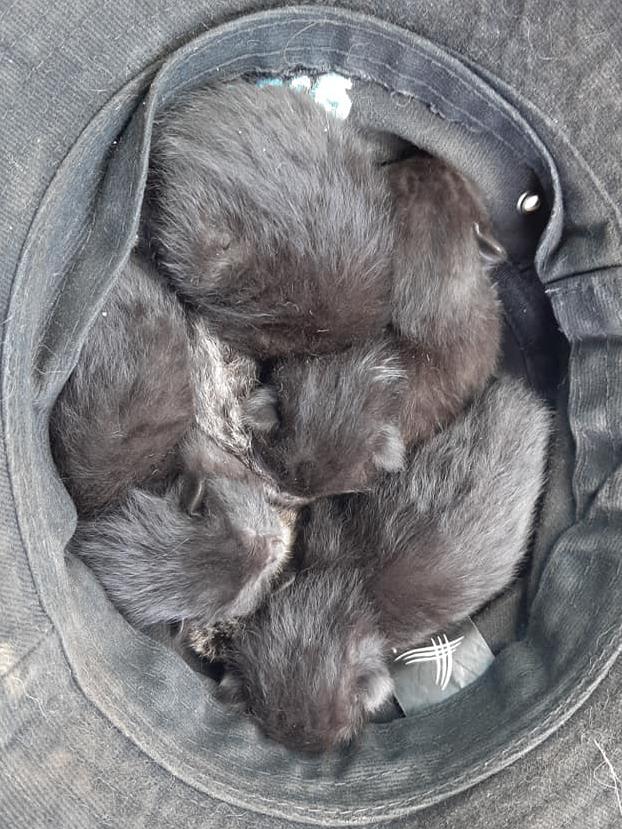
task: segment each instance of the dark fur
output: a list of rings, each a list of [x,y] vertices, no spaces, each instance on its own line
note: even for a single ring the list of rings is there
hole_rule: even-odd
[[[307,96],[285,88],[261,88],[239,81],[189,92],[160,115],[154,129],[150,186],[154,207],[152,231],[159,257],[179,292],[210,320],[221,337],[254,356],[265,357],[296,353],[328,353],[382,330],[390,320],[390,285],[393,242],[391,202],[384,171],[374,163],[372,154],[352,126],[329,115]]]
[[[194,399],[189,366],[186,325],[182,309],[177,300],[148,263],[131,258],[112,289],[102,310],[88,334],[77,365],[60,395],[52,414],[50,427],[53,454],[79,512],[85,514],[93,513],[123,497],[133,484],[147,485],[173,474],[177,462],[176,447],[194,418]]]
[[[290,494],[279,491],[278,484],[264,463],[260,462],[252,448],[247,409],[251,406],[250,397],[258,382],[258,368],[255,361],[215,335],[212,325],[198,314],[192,312],[189,316],[189,334],[191,373],[196,400],[196,427],[184,442],[183,463],[189,479],[200,477],[201,469],[226,464],[234,478],[252,472],[248,479],[252,480],[256,486],[263,485],[272,502],[292,506],[298,501]]]
[[[254,426],[259,453],[286,490],[309,497],[363,489],[380,470],[397,470],[404,447],[423,441],[452,420],[487,382],[496,367],[500,344],[500,307],[488,270],[490,262],[501,253],[489,230],[485,210],[476,190],[465,178],[438,159],[419,157],[389,166],[398,230],[393,293],[394,323],[399,337],[360,345],[338,354],[319,357],[289,357],[275,363],[267,387],[251,395],[247,409],[249,422]]]
[[[200,503],[195,504],[195,516],[189,516],[179,508],[180,494],[176,485],[162,496],[136,489],[131,491],[125,501],[108,514],[79,522],[70,549],[84,559],[95,572],[114,604],[133,623],[140,627],[189,620],[204,628],[252,612],[268,592],[271,581],[287,557],[289,543],[278,516],[266,501],[261,487],[215,474],[204,479]]]
[[[390,646],[398,649],[411,646],[471,614],[509,584],[526,549],[534,508],[543,484],[549,420],[544,406],[518,382],[506,380],[492,384],[456,422],[414,451],[405,471],[381,479],[370,494],[341,499],[338,504],[324,500],[311,507],[311,518],[303,533],[304,566],[312,568],[335,566],[360,569],[379,614],[380,626]]]
[[[220,687],[221,698],[235,703],[252,716],[267,735],[294,749],[320,751],[348,741],[357,734],[371,713],[379,709],[392,693],[392,683],[383,656],[386,646],[377,629],[375,615],[363,592],[358,574],[341,571],[317,571],[300,574],[287,588],[271,594],[265,605],[234,632],[227,645],[227,671]]]
[[[184,645],[200,658],[219,663],[221,669],[223,661],[231,651],[230,643],[235,637],[240,635],[238,629],[242,625],[246,624],[247,617],[239,617],[234,619],[221,622],[209,627],[202,626],[196,623],[188,622],[183,625],[176,638],[177,643]],[[270,588],[271,592],[287,589],[293,582],[296,576],[296,568],[294,560],[290,559],[272,582]]]
[[[224,342],[214,333],[212,325],[198,314],[189,314],[189,337],[192,380],[196,398],[196,419],[198,427],[222,449],[242,460],[248,465],[252,465],[251,452],[251,436],[244,419],[244,402],[258,383],[258,368],[255,361],[232,346]]]
[[[403,465],[404,446],[400,433],[400,409],[407,388],[396,348],[386,339],[353,347],[334,355],[315,357],[290,357],[276,363],[270,375],[269,383],[251,395],[246,405],[247,421],[255,427],[256,450],[285,490],[301,497],[310,497],[362,490],[381,471],[395,471]]]
[[[183,470],[181,476],[181,502],[184,510],[192,515],[203,500],[203,493],[212,478],[225,478],[255,490],[258,497],[271,504],[280,517],[282,525],[282,532],[287,534],[288,546],[296,516],[296,499],[281,494],[272,484],[271,480],[259,475],[245,462],[245,458],[240,459],[230,451],[224,450],[203,431],[197,427],[189,431],[179,449],[180,461]]]
[[[411,391],[403,412],[403,434],[407,446],[427,438],[459,413],[473,396],[484,387],[497,367],[501,337],[501,312],[496,290],[490,278],[490,267],[503,256],[503,250],[494,239],[483,202],[474,185],[442,160],[428,156],[418,156],[387,167],[395,200],[397,241],[395,251],[392,306],[394,327],[402,337],[402,362],[408,376]]]

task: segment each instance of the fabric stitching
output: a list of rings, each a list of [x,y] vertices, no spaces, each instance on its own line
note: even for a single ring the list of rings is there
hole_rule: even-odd
[[[533,161],[528,160],[500,135],[487,125],[479,121],[457,105],[453,103],[427,83],[413,76],[400,72],[384,62],[366,56],[365,60],[386,69],[393,75],[405,81],[422,85],[466,117],[467,121],[472,121],[495,136],[514,156],[530,166]],[[517,134],[516,125],[499,104],[485,97],[479,89],[471,86],[454,71],[429,55],[418,45],[409,43],[407,47],[459,83],[461,87],[474,94],[484,104],[498,113],[510,127],[513,134]],[[303,16],[295,19],[307,24],[306,29],[321,24],[337,28],[346,28],[356,34],[367,34],[366,29],[341,21],[336,22],[328,19],[317,20]],[[239,56],[219,65],[218,69],[229,66],[239,61],[254,57],[269,57],[281,55],[287,63],[286,53],[294,36],[298,36],[298,31],[283,48],[270,51],[259,52],[255,51]],[[353,49],[346,51],[330,46],[314,46],[316,50],[340,55],[345,58],[347,63]],[[393,45],[402,45],[404,41],[375,28],[374,32]],[[193,78],[193,82],[199,79],[216,74],[213,69],[199,74]],[[539,158],[539,152],[531,139],[519,136],[522,140],[527,140],[532,150]],[[391,89],[390,85],[372,76],[373,81],[384,88]],[[409,92],[402,93],[428,104],[427,100]],[[256,26],[256,31],[274,27],[274,23]],[[223,37],[223,41],[234,39],[236,32]],[[276,23],[282,27],[289,23]],[[255,66],[255,72],[262,68]],[[465,65],[465,71],[471,72]]]
[[[575,694],[560,701],[539,725],[529,731],[510,748],[503,749],[491,758],[460,775],[445,786],[428,789],[418,794],[416,798],[406,798],[384,801],[380,804],[357,808],[335,809],[306,805],[300,807],[289,801],[281,801],[258,794],[253,794],[253,799],[278,808],[273,811],[274,816],[291,818],[301,821],[310,814],[317,814],[327,817],[349,819],[353,816],[360,815],[389,820],[399,817],[404,810],[410,813],[420,811],[444,798],[445,792],[450,795],[458,793],[463,782],[470,777],[468,789],[502,770],[494,769],[478,777],[488,767],[502,761],[504,767],[508,765],[504,759],[510,753],[518,755],[508,763],[517,762],[524,754],[522,747],[536,735],[537,742],[532,748],[549,736],[546,732],[550,723],[563,711],[567,712],[579,701],[589,684],[585,676],[575,688]],[[211,792],[204,785],[189,781],[170,769],[158,759],[149,755],[151,760],[180,780],[183,784],[224,802],[233,802],[256,813],[263,814],[252,803],[225,798]],[[594,665],[594,671],[598,674],[601,665],[614,662],[619,654],[615,652],[610,660],[606,657],[606,652],[619,636],[617,628],[606,644],[600,657]],[[376,770],[373,774],[357,779],[361,783],[393,775],[391,770],[384,771]],[[120,731],[128,739],[142,751],[142,747],[130,736]],[[420,802],[431,795],[435,795],[434,800],[427,805]],[[592,690],[596,688],[606,676],[598,676]],[[572,716],[574,710],[560,723],[560,727]],[[231,788],[230,784],[220,778],[226,788]],[[291,812],[300,812],[300,818],[295,817]],[[619,641],[616,647],[618,652],[622,647]],[[331,780],[331,788],[338,782]]]
[[[36,640],[34,643],[29,646],[11,666],[10,669],[0,676],[0,683],[5,684],[6,682],[22,664],[23,662],[28,660],[34,651],[38,650],[41,645],[49,638],[50,634],[55,634],[55,630],[52,624],[50,622],[47,627]]]

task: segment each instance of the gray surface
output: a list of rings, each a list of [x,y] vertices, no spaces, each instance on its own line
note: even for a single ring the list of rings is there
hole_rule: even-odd
[[[289,21],[267,18],[217,40],[197,42],[164,69],[147,107],[137,103],[147,77],[133,79],[157,57],[245,4],[155,3],[49,4],[15,2],[0,12],[3,153],[0,162],[0,301],[3,324],[2,377],[0,649],[1,694],[0,818],[8,826],[281,826],[293,821],[327,825],[376,823],[385,819],[404,826],[612,827],[621,815],[597,742],[620,768],[620,668],[606,676],[620,648],[622,524],[621,418],[620,203],[620,23],[615,5],[582,3],[571,11],[527,1],[517,12],[491,4],[384,4],[381,14],[462,53],[512,86],[494,83],[532,124],[554,161],[519,116],[443,52],[397,32],[326,13],[301,13]],[[97,304],[132,243],[146,157],[136,151],[147,132],[151,106],[209,62],[218,77],[235,68],[283,69],[298,64],[334,67],[415,96],[411,100],[384,95],[373,116],[414,141],[424,129],[432,145],[477,174],[499,216],[519,189],[538,178],[554,213],[536,263],[570,347],[568,415],[576,452],[570,469],[574,507],[542,562],[525,641],[506,647],[484,679],[428,714],[369,728],[361,747],[342,757],[299,758],[263,740],[212,700],[209,685],[170,652],[135,632],[113,611],[87,569],[62,555],[75,515],[50,461],[45,426],[50,405],[68,373]],[[531,317],[528,305],[514,322],[521,331]],[[114,141],[139,105],[121,143]],[[436,117],[423,124],[421,107]],[[417,816],[413,810],[444,800]]]

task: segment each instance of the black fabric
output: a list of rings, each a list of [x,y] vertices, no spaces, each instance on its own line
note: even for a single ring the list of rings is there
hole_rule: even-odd
[[[619,669],[613,667],[621,645],[622,368],[620,295],[619,130],[620,23],[614,10],[587,4],[563,13],[526,2],[516,14],[493,4],[432,4],[419,10],[397,2],[375,10],[381,21],[321,7],[266,13],[211,29],[243,5],[157,4],[45,4],[35,1],[6,7],[1,29],[3,100],[0,218],[2,331],[2,457],[0,465],[2,560],[0,639],[0,818],[11,826],[283,826],[295,822],[308,825],[503,826],[610,826],[620,813],[605,756],[620,764]],[[366,125],[388,130],[448,157],[478,177],[513,258],[505,284],[509,324],[532,376],[558,382],[565,357],[556,326],[569,344],[567,410],[572,445],[555,468],[557,507],[548,495],[542,513],[525,637],[502,650],[488,673],[466,691],[423,714],[368,728],[361,745],[338,757],[298,757],[262,738],[213,699],[212,686],[168,649],[131,629],[112,608],[87,568],[63,554],[76,517],[51,461],[47,439],[48,411],[75,361],[86,330],[134,241],[146,169],[150,123],[154,110],[184,86],[250,71],[283,72],[300,67],[337,70],[364,81],[357,109]],[[536,188],[550,218],[535,255],[535,271],[528,266],[539,230],[513,208],[521,191]],[[155,61],[201,29],[210,29],[160,65]],[[436,45],[391,24],[389,20],[432,37]],[[473,73],[452,51],[478,66]],[[554,324],[542,290],[553,304]]]

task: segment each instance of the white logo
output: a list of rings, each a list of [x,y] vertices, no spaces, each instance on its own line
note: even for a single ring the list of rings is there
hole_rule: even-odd
[[[450,681],[453,667],[453,652],[458,648],[465,636],[461,636],[450,641],[444,633],[442,636],[431,637],[432,646],[415,648],[404,652],[396,657],[394,661],[409,665],[416,663],[436,662],[436,675],[435,682],[442,690],[446,689]]]

